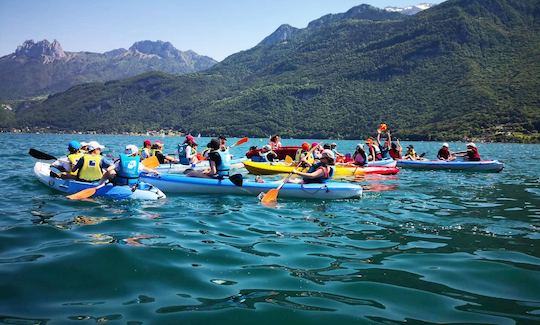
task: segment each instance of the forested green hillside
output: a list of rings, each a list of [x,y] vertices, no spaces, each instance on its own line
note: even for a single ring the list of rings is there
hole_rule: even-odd
[[[47,127],[63,130],[95,130],[101,132],[141,131],[165,128],[205,134],[224,134],[242,136],[266,136],[273,133],[296,137],[359,138],[373,133],[380,121],[387,122],[399,137],[413,139],[445,139],[482,138],[490,140],[538,141],[540,125],[540,35],[539,31],[540,2],[535,0],[450,0],[413,16],[392,15],[366,5],[353,8],[348,13],[323,17],[301,30],[296,30],[286,39],[273,44],[263,43],[249,50],[235,54],[205,72],[181,76],[150,73],[119,81],[81,85],[52,96],[37,105],[17,111],[16,126]]]

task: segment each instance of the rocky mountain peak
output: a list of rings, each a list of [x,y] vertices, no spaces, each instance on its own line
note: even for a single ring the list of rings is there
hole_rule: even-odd
[[[419,12],[430,8],[434,6],[435,6],[435,4],[429,3],[421,3],[416,5],[404,7],[405,8],[398,7],[394,7],[388,6],[390,7],[385,7],[384,10],[390,12],[398,12],[402,14],[409,15],[413,15]]]
[[[50,63],[56,60],[61,60],[67,58],[66,54],[57,40],[55,40],[51,43],[46,39],[36,43],[32,40],[25,41],[22,45],[18,46],[15,52],[16,57],[21,57],[25,58],[41,60],[42,63]]]
[[[134,43],[129,49],[130,52],[135,53],[139,53],[145,55],[154,55],[158,56],[162,58],[177,58],[181,57],[182,52],[175,48],[170,42],[156,41],[145,40]]]
[[[288,24],[284,24],[280,26],[279,25],[278,29],[264,39],[260,42],[260,45],[265,45],[267,46],[272,45],[286,41],[292,38],[292,37],[300,30]]]

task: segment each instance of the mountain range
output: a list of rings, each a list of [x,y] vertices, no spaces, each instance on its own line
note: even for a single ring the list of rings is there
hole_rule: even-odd
[[[273,133],[294,137],[359,139],[372,134],[380,122],[388,123],[395,137],[414,140],[448,140],[479,139],[503,141],[539,141],[540,107],[540,3],[535,0],[450,0],[411,16],[363,5],[357,6],[344,13],[322,16],[301,30],[284,24],[253,48],[234,54],[207,70],[181,76],[152,72],[117,81],[91,83],[77,86],[39,102],[18,105],[10,123],[19,127],[47,127],[53,130],[70,130],[112,132],[157,130],[164,128],[209,135],[266,136]],[[74,121],[72,116],[83,116],[83,121]]]
[[[200,55],[192,51],[181,51],[175,48],[170,42],[156,41],[142,41],[134,43],[129,49],[117,49],[103,53],[81,52],[70,52],[64,51],[60,43],[55,39],[52,43],[46,40],[36,42],[29,39],[17,48],[15,52],[0,58],[0,99],[13,99],[47,94],[66,90],[74,85],[89,82],[122,79],[146,72],[153,71],[159,71],[174,74],[182,74],[204,70],[214,65],[216,61],[208,57]]]

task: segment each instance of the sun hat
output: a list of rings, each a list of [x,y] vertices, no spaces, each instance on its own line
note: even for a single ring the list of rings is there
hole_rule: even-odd
[[[310,147],[309,143],[305,142],[303,143],[302,144],[302,150],[307,151],[311,148]]]
[[[144,140],[143,144],[144,146],[148,145],[152,145],[151,140],[147,139],[145,140]]]
[[[467,144],[467,147],[475,147],[476,149],[476,145],[472,142],[471,142]]]
[[[125,154],[130,155],[136,154],[138,153],[138,149],[137,146],[130,144],[125,147]]]
[[[321,158],[329,158],[333,160],[335,159],[335,155],[334,154],[331,150],[327,149],[326,149],[322,151]]]
[[[448,143],[444,143],[443,142],[442,147],[446,147],[449,148],[449,144]]]
[[[92,151],[96,149],[100,149],[101,150],[105,149],[105,146],[104,146],[98,143],[100,142],[94,141],[90,141],[87,146],[88,147],[88,151]]]
[[[79,150],[81,146],[81,145],[78,141],[74,140],[73,140],[68,143],[68,150]]]

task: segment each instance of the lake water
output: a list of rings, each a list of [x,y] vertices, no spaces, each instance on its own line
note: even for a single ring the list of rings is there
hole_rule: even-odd
[[[540,145],[500,144],[478,144],[482,157],[503,160],[506,168],[500,173],[470,173],[402,170],[398,175],[358,180],[365,190],[363,199],[324,202],[281,199],[276,209],[261,206],[255,196],[171,196],[160,202],[71,201],[40,184],[31,172],[35,160],[27,154],[29,147],[58,156],[63,155],[71,135],[0,134],[0,145],[4,167],[0,180],[3,200],[0,211],[0,323],[15,324],[169,324],[192,323],[253,324],[440,323],[527,324],[540,322]],[[144,137],[97,135],[79,135],[78,140],[97,140],[118,153],[128,143],[141,144]],[[433,158],[440,143],[414,142],[417,151]],[[252,145],[264,145],[264,139],[251,139],[248,143],[232,151],[239,157]],[[355,146],[354,141],[336,141],[341,152],[351,152]],[[162,138],[171,152],[181,138]],[[451,143],[451,150],[464,149],[464,143]],[[299,144],[300,140],[283,140],[284,144]]]

